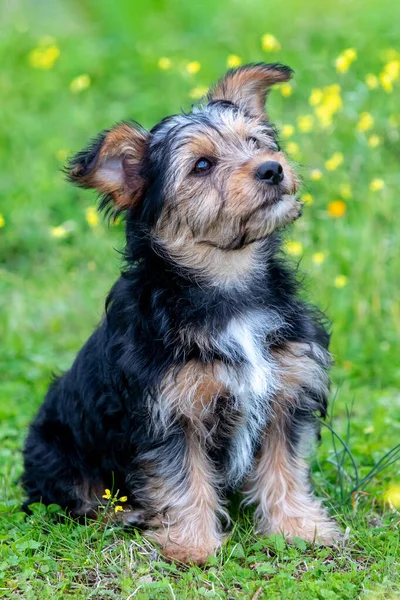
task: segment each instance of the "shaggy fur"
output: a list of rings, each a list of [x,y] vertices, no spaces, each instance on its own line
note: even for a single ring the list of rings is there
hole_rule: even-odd
[[[224,504],[230,491],[243,489],[247,503],[255,504],[259,530],[264,534],[273,532],[331,543],[339,533],[311,492],[304,452],[318,433],[314,414],[325,415],[328,395],[329,339],[321,312],[299,299],[295,272],[282,253],[279,231],[299,216],[302,208],[296,196],[300,180],[279,145],[275,131],[263,109],[270,86],[288,80],[292,70],[281,65],[247,65],[227,73],[192,112],[165,118],[149,132],[133,123],[122,123],[103,133],[67,165],[69,179],[80,186],[97,189],[103,198],[101,206],[110,212],[126,212],[126,267],[107,298],[105,318],[78,354],[70,370],[52,383],[26,440],[23,483],[27,496],[25,507],[34,502],[57,503],[75,515],[94,515],[106,487],[129,497],[122,516],[125,523],[140,524],[168,558],[202,564],[221,544],[220,517],[226,515]]]

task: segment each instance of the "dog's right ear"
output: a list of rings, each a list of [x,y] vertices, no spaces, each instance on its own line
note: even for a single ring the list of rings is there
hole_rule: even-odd
[[[101,194],[113,199],[117,208],[126,209],[136,204],[141,198],[145,182],[141,172],[142,161],[149,134],[139,126],[123,122],[118,124],[111,129],[103,132],[85,149],[74,156],[69,162],[66,169],[68,180],[82,187],[95,189]]]

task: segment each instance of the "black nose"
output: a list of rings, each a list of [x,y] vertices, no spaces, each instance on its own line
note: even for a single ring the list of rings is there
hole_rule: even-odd
[[[283,169],[280,163],[273,161],[266,161],[260,165],[256,172],[256,177],[261,180],[265,181],[267,183],[275,185],[279,184],[284,178]]]

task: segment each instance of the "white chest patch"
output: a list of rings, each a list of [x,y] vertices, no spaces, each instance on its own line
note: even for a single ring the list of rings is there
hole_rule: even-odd
[[[235,364],[226,367],[224,383],[235,398],[241,417],[235,427],[233,435],[227,475],[229,481],[233,486],[241,480],[251,468],[255,446],[263,429],[268,421],[271,397],[276,392],[278,384],[278,374],[276,365],[269,353],[266,341],[268,334],[279,329],[283,322],[275,312],[269,315],[257,313],[251,313],[244,318],[233,319],[215,342],[220,352],[226,356],[228,360]]]

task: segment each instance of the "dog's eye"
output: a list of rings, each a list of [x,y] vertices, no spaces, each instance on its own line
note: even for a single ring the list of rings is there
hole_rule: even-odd
[[[209,172],[212,167],[212,163],[209,159],[202,157],[195,164],[193,170],[194,173],[203,174]]]
[[[252,146],[258,149],[262,148],[261,147],[260,141],[256,138],[254,137],[250,137],[246,139],[248,140],[247,141],[252,144]]]

